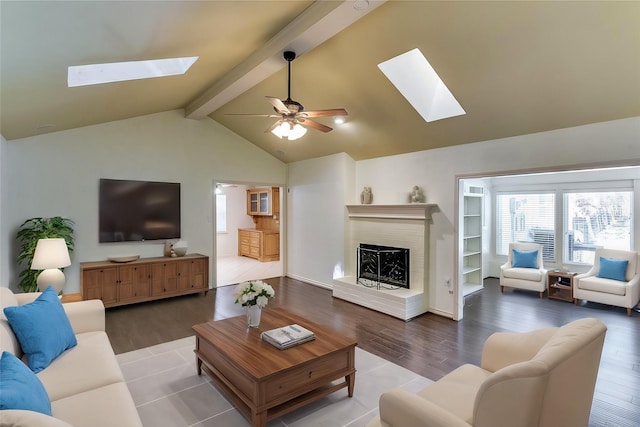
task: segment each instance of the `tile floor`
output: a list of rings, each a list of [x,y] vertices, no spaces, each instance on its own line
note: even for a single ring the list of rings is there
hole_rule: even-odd
[[[234,256],[228,257],[220,257],[216,258],[217,284],[218,287],[241,283],[242,281],[264,279],[282,276],[283,272],[282,261],[260,262],[251,258]]]
[[[118,360],[145,427],[250,427],[250,423],[244,418],[209,380],[206,375],[196,376],[194,349],[194,336],[118,355]],[[419,391],[432,381],[356,347],[356,383],[353,397],[349,399],[344,389],[313,403],[268,423],[268,427],[339,427],[362,427],[377,414],[378,399],[382,392],[393,387],[399,387],[412,391]]]

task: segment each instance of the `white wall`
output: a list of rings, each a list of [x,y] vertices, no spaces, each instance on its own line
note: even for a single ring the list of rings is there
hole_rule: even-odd
[[[355,185],[346,203],[359,203],[358,195],[364,186],[371,186],[376,204],[406,203],[408,195],[414,185],[423,187],[428,203],[438,204],[439,212],[434,213],[431,229],[429,287],[430,308],[434,311],[454,315],[454,296],[449,293],[445,283],[447,278],[455,278],[454,266],[455,252],[455,198],[457,177],[490,175],[506,171],[557,168],[561,169],[579,165],[624,161],[640,162],[640,117],[594,124],[572,128],[387,157],[360,161],[355,164],[356,172]],[[326,190],[332,182],[326,178],[336,172],[336,164],[327,158],[289,164],[289,185],[296,187],[296,206],[313,208],[309,215],[290,208],[289,225],[295,225],[295,229],[290,229],[290,242],[289,271],[295,271],[301,278],[312,275],[328,286],[330,274],[337,261],[326,253],[336,253],[340,246],[335,231],[337,215],[344,209],[336,198],[332,198]],[[306,244],[314,245],[314,251],[324,254],[312,260],[291,255],[296,252],[294,246],[301,248]],[[326,213],[321,216],[331,219],[321,221],[317,211],[321,206]],[[316,192],[323,196],[319,199],[313,199]],[[311,232],[315,241],[308,241]]]
[[[330,288],[335,270],[340,271],[335,275],[341,277],[345,264],[346,237],[348,233],[347,213],[345,205],[352,203],[355,163],[348,155],[343,153],[315,159],[289,164],[288,177],[289,191],[286,195],[287,199],[287,276]]]
[[[250,216],[246,214],[246,204],[247,196],[246,191],[248,187],[244,185],[225,187],[223,190],[226,196],[227,206],[227,232],[223,233],[217,234],[217,245],[216,247],[217,257],[234,256],[238,256],[238,234],[237,230],[240,228],[255,228],[255,224]]]
[[[145,257],[162,255],[163,242],[98,244],[98,179],[103,178],[135,179],[180,182],[182,203],[182,239],[189,241],[189,252],[198,252],[209,256],[213,264],[213,177],[223,177],[228,180],[284,183],[286,179],[286,165],[207,117],[199,121],[185,119],[181,109],[151,115],[12,141],[8,141],[5,163],[8,167],[5,175],[8,206],[3,221],[4,237],[12,242],[18,227],[25,219],[38,216],[49,217],[59,215],[74,220],[76,244],[71,267],[64,270],[68,280],[64,292],[79,292],[79,262],[106,259],[109,255],[138,254]],[[17,283],[17,269],[12,267],[8,277],[14,289]],[[15,259],[15,246],[11,242],[12,250],[2,258]]]

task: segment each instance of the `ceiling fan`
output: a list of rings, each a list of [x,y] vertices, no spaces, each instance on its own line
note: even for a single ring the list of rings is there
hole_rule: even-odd
[[[277,114],[224,114],[228,116],[261,117],[264,118],[277,118],[279,119],[264,132],[271,132],[280,138],[284,138],[290,140],[298,139],[306,133],[307,127],[315,129],[323,132],[328,132],[333,129],[310,118],[319,117],[344,116],[349,115],[344,108],[320,110],[313,110],[305,111],[303,105],[298,102],[291,99],[291,62],[297,57],[294,51],[285,51],[283,54],[284,59],[288,62],[288,92],[286,100],[280,100],[279,98],[271,96],[265,96],[272,105]]]

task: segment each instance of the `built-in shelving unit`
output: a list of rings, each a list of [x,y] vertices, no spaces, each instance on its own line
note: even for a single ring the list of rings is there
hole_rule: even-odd
[[[482,249],[483,201],[484,193],[482,187],[473,187],[472,185],[464,195],[464,211],[463,216],[462,251],[463,249],[462,259],[463,295],[467,295],[483,288],[482,260]]]

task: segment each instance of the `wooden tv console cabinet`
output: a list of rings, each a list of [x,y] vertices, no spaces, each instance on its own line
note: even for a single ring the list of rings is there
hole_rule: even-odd
[[[199,254],[189,254],[182,257],[165,257],[143,258],[131,262],[121,263],[108,261],[86,262],[80,263],[80,282],[82,299],[101,299],[106,307],[110,307],[136,303],[182,295],[202,292],[205,294],[209,291],[208,282],[209,257]]]

